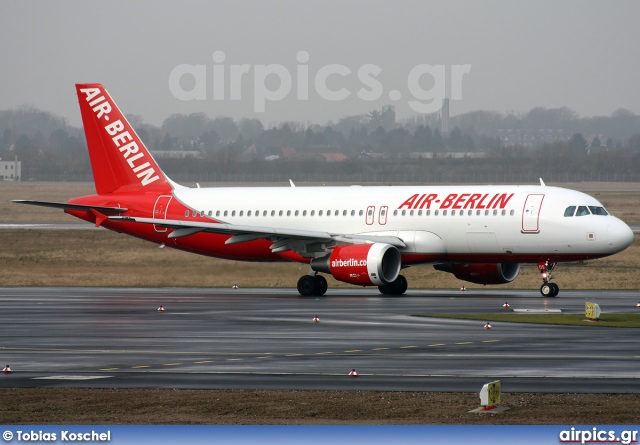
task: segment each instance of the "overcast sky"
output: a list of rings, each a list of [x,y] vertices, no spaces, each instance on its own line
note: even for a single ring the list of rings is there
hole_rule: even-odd
[[[640,1],[537,0],[533,1],[216,1],[23,1],[0,1],[0,110],[27,104],[63,116],[73,125],[81,125],[74,83],[103,83],[125,114],[140,114],[146,122],[159,126],[171,113],[206,112],[209,116],[258,117],[265,125],[290,120],[322,124],[349,115],[365,113],[391,103],[401,119],[419,113],[444,94],[451,98],[451,115],[477,110],[526,111],[537,106],[549,108],[567,106],[582,116],[607,115],[622,107],[640,114]],[[240,81],[231,86],[232,71]],[[214,73],[224,72],[224,80]]]

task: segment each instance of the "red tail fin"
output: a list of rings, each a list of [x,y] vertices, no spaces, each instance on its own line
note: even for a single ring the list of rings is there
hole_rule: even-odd
[[[101,84],[78,84],[76,85],[97,194],[106,194],[122,189],[132,191],[141,190],[148,191],[169,192],[173,188],[134,130]]]

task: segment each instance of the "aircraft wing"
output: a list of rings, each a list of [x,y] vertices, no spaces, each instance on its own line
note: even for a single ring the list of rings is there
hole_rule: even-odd
[[[348,244],[362,244],[372,242],[386,243],[398,247],[406,247],[405,243],[400,238],[391,236],[380,236],[361,234],[344,234],[305,230],[276,228],[263,226],[233,225],[233,224],[160,219],[138,217],[118,216],[112,216],[108,218],[113,221],[123,221],[147,224],[154,224],[161,227],[174,229],[168,236],[171,240],[201,232],[205,232],[232,235],[225,244],[236,244],[261,239],[275,241],[271,248],[273,252],[281,252],[289,250],[294,250],[300,253],[306,250],[302,247],[312,243],[333,241]]]
[[[105,215],[116,215],[127,211],[127,208],[85,205],[51,202],[28,200],[11,200],[15,203],[34,205],[54,208],[74,210],[88,211],[95,210]]]

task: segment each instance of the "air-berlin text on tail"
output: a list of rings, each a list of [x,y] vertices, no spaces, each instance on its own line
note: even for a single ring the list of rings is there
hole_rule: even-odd
[[[498,193],[463,193],[461,194],[449,194],[444,197],[442,197],[437,194],[415,194],[410,197],[401,204],[397,209],[429,209],[433,208],[444,209],[504,209],[514,194]]]
[[[109,114],[114,109],[102,93],[101,88],[85,88],[79,90],[86,96],[86,100],[98,119],[103,119],[107,124],[103,127],[121,153],[123,157],[136,176],[141,179],[141,184],[145,186],[155,182],[159,177],[149,161],[145,162],[145,152],[140,150],[138,144],[134,139],[133,131],[128,130],[128,123],[119,119],[112,122]]]

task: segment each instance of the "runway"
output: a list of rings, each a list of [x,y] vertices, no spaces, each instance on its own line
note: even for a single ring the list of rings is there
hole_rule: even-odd
[[[499,378],[504,392],[556,392],[609,393],[640,392],[640,337],[635,329],[494,323],[492,330],[484,330],[484,322],[415,317],[419,313],[501,313],[506,300],[513,309],[559,309],[566,313],[583,313],[585,301],[597,302],[604,312],[639,313],[639,291],[562,291],[559,297],[543,299],[537,290],[524,291],[483,290],[477,291],[410,290],[403,297],[382,297],[374,289],[330,290],[325,297],[302,298],[292,289],[237,289],[0,288],[0,366],[10,365],[14,372],[0,375],[0,387],[196,388],[397,390],[402,391],[479,391],[483,384]],[[357,378],[347,377],[352,368],[360,374]]]

